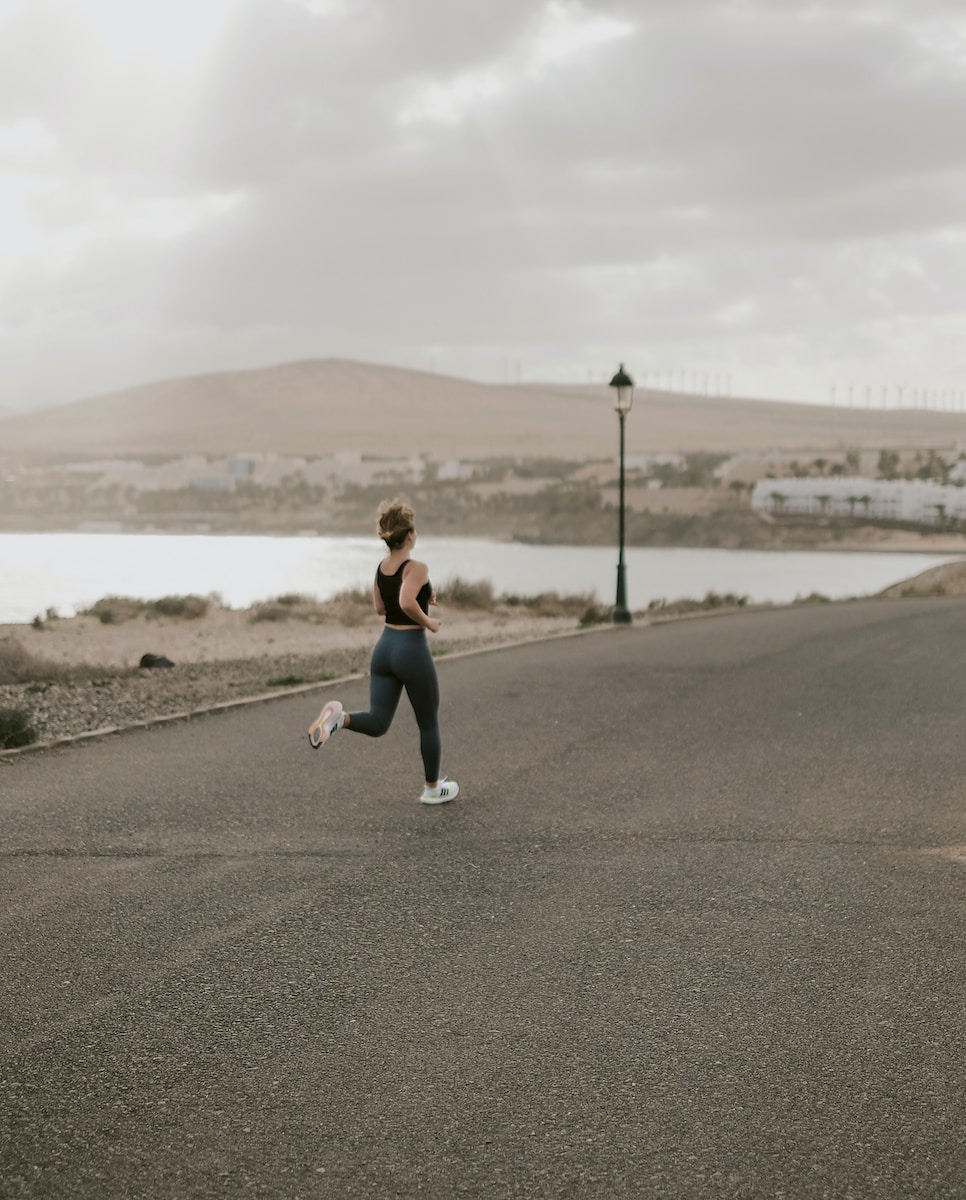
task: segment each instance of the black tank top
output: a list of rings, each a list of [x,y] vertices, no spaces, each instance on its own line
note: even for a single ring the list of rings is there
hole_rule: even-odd
[[[405,569],[412,560],[406,559],[392,575],[384,574],[379,567],[376,572],[376,581],[385,609],[385,623],[389,625],[418,626],[417,622],[400,608],[399,597]],[[421,610],[428,615],[430,598],[432,594],[432,584],[427,580],[417,595],[417,602]]]

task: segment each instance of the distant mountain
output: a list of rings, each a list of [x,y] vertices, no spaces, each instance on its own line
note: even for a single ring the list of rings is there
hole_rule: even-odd
[[[583,448],[586,437],[595,442],[598,408],[602,409],[601,447],[613,440],[613,422],[603,390],[597,397],[538,389],[496,387],[438,375],[340,360],[296,362],[269,368],[166,380],[11,418],[3,427],[0,450],[47,456],[120,456],[158,454],[261,452],[313,456],[348,450],[388,457],[418,453],[447,457],[555,453],[567,453]]]
[[[618,425],[607,386],[489,385],[438,375],[342,360],[319,360],[155,382],[33,413],[7,416],[0,430],[0,454],[69,458],[262,452],[309,457],[350,450],[382,457],[425,454],[437,459],[508,456],[572,458],[613,457],[617,450]],[[962,438],[966,428],[961,414],[858,410],[637,390],[627,426],[627,451],[732,450],[948,445]]]

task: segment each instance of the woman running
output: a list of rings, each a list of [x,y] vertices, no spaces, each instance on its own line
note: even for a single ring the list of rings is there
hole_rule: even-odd
[[[384,502],[379,508],[378,533],[390,551],[377,568],[373,588],[375,613],[385,617],[385,628],[372,653],[370,671],[370,711],[346,713],[339,701],[329,701],[308,731],[312,748],[319,749],[338,729],[347,729],[376,738],[388,732],[404,687],[412,705],[420,732],[420,748],[424,767],[425,785],[419,800],[425,804],[441,804],[453,800],[459,792],[458,783],[439,776],[441,747],[438,723],[439,692],[437,676],[425,632],[437,633],[440,619],[429,616],[429,608],[437,602],[426,564],[410,558],[416,539],[413,508],[396,500]]]

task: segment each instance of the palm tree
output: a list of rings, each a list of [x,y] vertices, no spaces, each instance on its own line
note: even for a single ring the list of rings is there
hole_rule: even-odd
[[[892,480],[896,478],[898,474],[899,464],[899,455],[894,451],[883,449],[880,453],[878,465],[878,471],[880,476],[887,480]]]

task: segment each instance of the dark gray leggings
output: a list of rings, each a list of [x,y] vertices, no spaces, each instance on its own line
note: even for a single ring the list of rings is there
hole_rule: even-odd
[[[370,669],[370,712],[350,712],[347,729],[372,737],[384,736],[391,724],[404,687],[414,711],[420,732],[420,748],[427,782],[436,782],[439,777],[441,746],[438,723],[439,693],[437,674],[424,629],[394,629],[386,626],[372,653]]]

